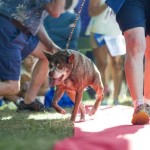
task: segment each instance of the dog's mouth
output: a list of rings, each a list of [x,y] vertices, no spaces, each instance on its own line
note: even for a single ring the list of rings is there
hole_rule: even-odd
[[[50,87],[51,87],[55,86],[59,84],[60,84],[60,83],[62,80],[64,76],[63,74],[62,76],[61,76],[58,78],[51,78],[50,76],[50,85],[49,83]]]

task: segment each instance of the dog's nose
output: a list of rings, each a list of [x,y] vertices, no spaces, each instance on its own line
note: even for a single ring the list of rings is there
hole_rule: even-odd
[[[50,76],[48,77],[53,77],[54,73],[53,71],[50,71],[48,75]]]

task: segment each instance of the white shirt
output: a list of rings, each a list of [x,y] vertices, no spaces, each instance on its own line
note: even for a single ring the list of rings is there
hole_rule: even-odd
[[[91,17],[91,19],[86,32],[86,35],[90,35],[91,31],[93,33],[97,33],[107,35],[116,36],[121,34],[121,31],[117,22],[116,23],[116,19],[115,15],[111,9],[112,8],[107,7],[103,12],[96,16]],[[104,0],[100,2],[100,6],[104,5],[105,0]]]

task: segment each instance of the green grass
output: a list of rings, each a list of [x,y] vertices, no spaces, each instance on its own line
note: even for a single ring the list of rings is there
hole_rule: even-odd
[[[57,113],[51,112],[53,113],[18,113],[14,110],[5,109],[0,111],[0,150],[28,150],[26,149],[35,150],[51,150],[53,146],[54,143],[67,137],[69,137],[73,135],[73,124],[68,120],[69,115],[65,115],[67,116],[65,117]]]
[[[69,121],[70,117],[71,109],[67,109],[68,114],[66,115],[62,115],[58,113],[57,113],[53,110],[49,113],[17,113],[16,110],[10,110],[11,108],[15,108],[11,105],[6,106],[0,107],[0,150],[52,150],[53,146],[56,142],[65,138],[73,136],[73,124]],[[120,104],[125,105],[131,106],[132,104],[131,98],[130,96],[122,95],[125,93],[123,93],[119,100]],[[93,100],[89,100],[91,99],[88,93],[86,91],[83,96],[83,100],[86,105],[92,105],[95,103],[95,99]],[[111,96],[108,100],[108,104],[112,106],[112,98]]]

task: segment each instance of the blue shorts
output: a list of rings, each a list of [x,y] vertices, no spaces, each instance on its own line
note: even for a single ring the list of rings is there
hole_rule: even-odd
[[[21,65],[21,61],[33,51],[37,45],[39,40],[38,37],[34,36],[31,34],[25,34],[23,33],[12,24],[11,21],[4,17],[0,16],[0,80],[19,80],[20,74]]]
[[[117,21],[119,24],[120,28],[123,32],[129,29],[137,27],[143,27],[145,28],[145,32],[146,36],[148,33],[150,36],[150,0],[125,0],[124,4],[123,5],[119,11],[116,16]]]
[[[94,33],[93,35],[96,42],[98,46],[99,47],[100,47],[106,44],[104,37],[105,35],[104,34],[100,34]]]

